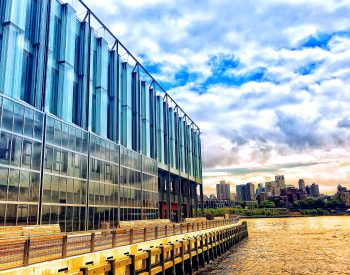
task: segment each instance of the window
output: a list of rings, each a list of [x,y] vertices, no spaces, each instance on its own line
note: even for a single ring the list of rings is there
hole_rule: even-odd
[[[60,171],[61,161],[61,151],[58,149],[54,148],[54,152],[53,165],[53,170],[57,171],[58,172]]]
[[[21,171],[20,178],[20,188],[19,201],[29,201],[29,172],[25,171]]]
[[[28,205],[18,205],[17,208],[17,225],[26,225],[28,222]]]
[[[31,137],[33,136],[34,120],[34,111],[32,109],[26,108],[25,113],[24,131],[24,135],[29,136],[27,137]]]
[[[24,108],[23,106],[19,104],[15,104],[14,107],[14,124],[13,131],[17,133],[22,134],[23,130],[24,120]]]
[[[39,181],[40,177],[39,173],[36,173],[32,172],[30,176],[30,201],[33,202],[38,202],[39,200]]]
[[[16,214],[17,210],[16,209],[17,205],[13,204],[7,204],[6,219],[6,226],[9,226],[16,225]]]
[[[33,154],[32,165],[32,169],[39,171],[40,170],[41,156],[41,143],[37,142],[33,142]]]
[[[38,223],[37,219],[38,217],[38,206],[36,205],[29,205],[28,223],[30,225],[34,225]]]
[[[17,136],[13,136],[12,139],[11,156],[11,165],[14,166],[20,166],[21,158],[21,153],[22,147],[21,149],[22,143],[22,138]]]
[[[21,90],[21,99],[30,104],[31,104],[32,98],[31,100],[32,92],[32,77],[33,59],[33,55],[25,50],[23,52],[22,69]]]
[[[62,155],[61,169],[61,173],[66,174],[68,165],[68,153],[67,151],[63,151],[63,149],[61,153]]]
[[[1,123],[2,128],[7,130],[12,131],[13,119],[13,102],[7,99],[5,99],[3,100],[2,119],[2,125]]]
[[[0,200],[6,200],[7,194],[7,186],[8,172],[8,168],[0,167]],[[1,205],[0,205],[1,208],[3,206]],[[1,221],[0,223],[1,225]]]
[[[32,142],[28,140],[24,140],[23,144],[22,165],[27,167],[30,168],[32,157],[32,150],[33,152],[32,146]]]
[[[0,164],[9,164],[10,156],[10,149],[11,139],[11,135],[3,132],[0,134]]]
[[[8,200],[11,201],[16,201],[18,200],[19,190],[19,170],[14,169],[10,169],[9,174],[9,181],[8,186],[9,184],[8,191]]]

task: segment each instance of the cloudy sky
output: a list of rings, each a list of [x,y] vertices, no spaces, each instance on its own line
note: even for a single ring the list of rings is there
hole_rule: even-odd
[[[202,131],[205,193],[212,193],[218,180],[225,179],[234,185],[251,181],[257,183],[270,180],[277,174],[284,174],[288,184],[296,184],[299,178],[304,178],[309,185],[314,181],[320,184],[321,192],[331,194],[335,192],[336,185],[340,183],[350,187],[350,161],[349,157],[350,139],[350,1],[334,0],[271,0],[267,1],[245,0],[204,0],[200,1],[146,0],[85,0],[96,14],[141,61],[198,124]]]

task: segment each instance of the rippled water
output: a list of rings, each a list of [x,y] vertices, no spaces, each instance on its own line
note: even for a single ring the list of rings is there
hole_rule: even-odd
[[[289,218],[247,219],[249,232],[249,237],[223,256],[205,270],[200,274],[350,274],[350,216],[344,217],[311,217]]]

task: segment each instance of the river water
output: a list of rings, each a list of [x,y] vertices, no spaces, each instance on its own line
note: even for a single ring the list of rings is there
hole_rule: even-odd
[[[275,218],[247,219],[248,227],[249,237],[223,256],[207,267],[199,274],[350,274],[350,216],[342,217],[311,217],[289,218]]]

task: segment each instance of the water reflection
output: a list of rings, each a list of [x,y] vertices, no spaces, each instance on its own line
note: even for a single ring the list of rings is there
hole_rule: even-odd
[[[350,216],[346,217],[312,217],[290,218],[247,219],[249,231],[249,237],[215,263],[213,267],[209,267],[203,274],[350,274]]]

